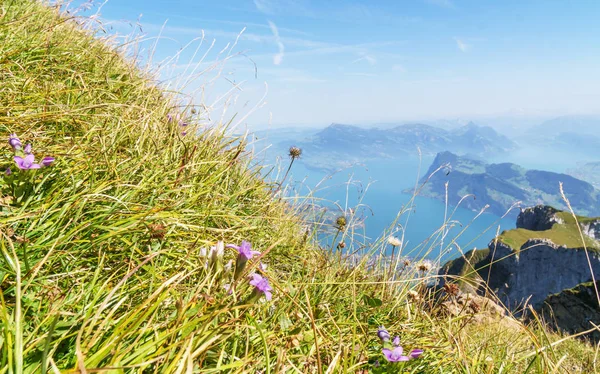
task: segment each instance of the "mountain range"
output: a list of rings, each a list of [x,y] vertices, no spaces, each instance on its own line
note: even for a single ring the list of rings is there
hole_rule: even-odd
[[[479,126],[471,122],[464,126],[448,130],[424,124],[404,124],[384,129],[376,128],[364,128],[352,125],[338,124],[333,124],[315,134],[295,143],[303,149],[305,157],[303,161],[309,166],[326,169],[334,169],[373,159],[385,158],[391,159],[420,153],[430,155],[434,155],[438,152],[447,150],[477,158],[492,153],[496,154],[507,152],[515,148],[516,144],[490,127]],[[280,143],[281,147],[289,146],[289,143]]]
[[[497,215],[502,216],[518,201],[525,205],[534,205],[543,203],[562,208],[566,208],[559,191],[559,183],[563,183],[564,191],[572,206],[578,213],[589,215],[600,215],[600,193],[589,183],[578,179],[566,174],[537,170],[528,170],[518,165],[510,163],[488,164],[478,160],[459,156],[450,152],[441,152],[436,157],[425,176],[421,180],[423,187],[418,193],[422,196],[444,200],[446,196],[446,184],[448,184],[448,203],[453,206],[457,206],[459,202],[462,207],[478,211],[489,205],[488,211]],[[519,211],[515,209],[508,215],[515,216]],[[474,196],[461,200],[464,196],[469,194]]]

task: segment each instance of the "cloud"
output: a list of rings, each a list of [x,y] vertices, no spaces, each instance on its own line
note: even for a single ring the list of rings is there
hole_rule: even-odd
[[[455,37],[454,39],[456,43],[458,48],[463,52],[467,52],[470,48],[471,46],[462,40],[458,38]]]
[[[282,63],[284,55],[285,49],[283,42],[281,40],[277,27],[273,22],[269,21],[268,22],[268,23],[275,39],[275,42],[278,48],[278,53],[274,55],[273,59],[273,63],[276,65],[280,65]]]
[[[272,4],[269,0],[254,0],[255,8],[256,6],[257,10],[263,13],[268,14],[274,14],[274,10]]]
[[[364,54],[363,56],[356,59],[351,62],[353,64],[363,61],[366,61],[369,65],[373,66],[376,65],[377,61],[378,60],[374,57],[370,55]]]
[[[407,71],[406,70],[404,66],[399,64],[396,64],[392,66],[392,71],[397,72],[403,73]]]
[[[427,3],[441,7],[451,9],[455,8],[455,4],[451,1],[453,0],[425,0]]]
[[[284,14],[298,16],[315,17],[315,12],[309,8],[304,0],[253,0],[255,6],[258,11],[267,15],[277,15]]]

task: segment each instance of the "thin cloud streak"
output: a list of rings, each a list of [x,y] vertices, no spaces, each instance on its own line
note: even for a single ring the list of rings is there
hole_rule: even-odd
[[[455,37],[454,39],[456,43],[458,48],[463,52],[467,52],[470,48],[470,45],[460,39]]]
[[[430,4],[445,8],[452,9],[453,9],[455,8],[455,4],[450,0],[425,0],[425,2]]]
[[[279,32],[276,25],[271,21],[268,21],[268,23],[274,36],[276,45],[277,45],[278,49],[279,52],[273,56],[273,62],[275,65],[279,65],[282,63],[285,52],[285,48],[283,44],[279,35]]]

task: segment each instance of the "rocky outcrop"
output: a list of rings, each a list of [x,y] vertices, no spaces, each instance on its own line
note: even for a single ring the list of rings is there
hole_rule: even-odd
[[[579,285],[575,287],[547,297],[540,310],[540,314],[546,323],[555,330],[563,331],[570,334],[574,334],[586,331],[593,328],[593,324],[600,325],[600,307],[596,293],[596,289],[591,281]],[[596,330],[583,335],[586,338],[596,343],[600,342],[600,331]],[[600,281],[596,281],[596,286],[600,289]]]
[[[582,232],[589,237],[596,240],[600,240],[600,220],[596,220],[584,223],[581,224]]]
[[[564,222],[555,214],[559,211],[552,207],[544,205],[538,205],[538,206],[521,209],[521,211],[517,218],[516,227],[534,231],[542,231],[551,229],[554,224]]]
[[[524,244],[518,252],[500,242],[490,244],[490,257],[487,263],[492,263],[489,269],[489,281],[488,285],[497,295],[504,304],[513,309],[527,301],[535,307],[540,307],[548,295],[560,292],[591,280],[590,266],[584,250],[559,246],[548,240],[540,239],[531,239]],[[593,251],[588,251],[595,278],[600,279],[600,257],[598,253]]]

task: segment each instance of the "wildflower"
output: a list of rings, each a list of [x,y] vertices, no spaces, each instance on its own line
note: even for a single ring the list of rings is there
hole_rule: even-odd
[[[401,337],[397,336],[393,339],[392,343],[394,347],[399,347],[400,345],[400,338]]]
[[[405,259],[403,262],[404,267],[406,267],[410,266],[411,262],[409,259]]]
[[[5,175],[10,176],[12,173],[11,169],[10,168],[10,167],[6,169],[5,174]]]
[[[433,265],[432,265],[431,261],[426,260],[421,262],[417,265],[417,269],[422,272],[424,273],[430,271]]]
[[[32,152],[32,147],[31,143],[27,143],[25,147],[24,148],[24,153],[27,154],[31,154]]]
[[[170,124],[172,122],[173,118],[173,117],[170,113],[168,114],[167,115],[167,120]]]
[[[390,335],[383,325],[378,328],[377,336],[381,339],[381,341],[384,343],[389,342],[390,338]]]
[[[247,241],[242,241],[242,242],[240,246],[233,245],[231,244],[227,245],[227,247],[236,249],[239,253],[239,257],[243,257],[246,261],[252,259],[254,255],[260,255],[260,251],[253,251],[251,247],[251,243]]]
[[[15,150],[19,150],[22,146],[22,144],[20,140],[17,136],[16,134],[12,134],[9,136],[9,140],[8,142],[13,149]]]
[[[412,359],[418,358],[424,351],[420,349],[415,349],[410,352],[408,356],[402,356],[403,350],[402,346],[397,346],[392,349],[384,348],[383,353],[385,357],[388,362],[399,362],[408,361]]]
[[[222,261],[224,253],[224,244],[222,241],[218,241],[216,245],[216,246],[211,247],[209,255],[208,263],[211,268],[212,269],[216,270],[220,270],[222,267]]]
[[[33,154],[29,154],[24,157],[25,158],[18,156],[14,156],[14,160],[17,165],[18,168],[24,170],[35,169],[39,169],[41,166],[38,164],[34,163],[34,156]]]
[[[252,250],[250,242],[246,241],[242,241],[241,245],[239,246],[229,244],[227,247],[236,249],[238,252],[238,256],[236,261],[236,265],[234,275],[234,279],[237,280],[241,275],[248,261],[248,260],[252,259],[255,255],[260,255],[260,252]]]
[[[302,149],[298,147],[294,146],[293,146],[289,148],[289,157],[293,160],[294,160],[300,157],[302,153]]]
[[[271,300],[272,296],[272,292],[271,294],[272,289],[269,283],[267,278],[265,278],[260,275],[255,273],[256,274],[252,274],[252,279],[249,283],[253,286],[255,287],[255,293],[262,293],[266,296],[264,297],[268,300]]]
[[[391,237],[388,237],[388,244],[389,244],[395,247],[398,247],[402,245],[402,241],[398,238],[393,236],[389,236]]]
[[[44,157],[41,162],[41,165],[45,167],[51,165],[55,160],[55,158],[53,157]]]

